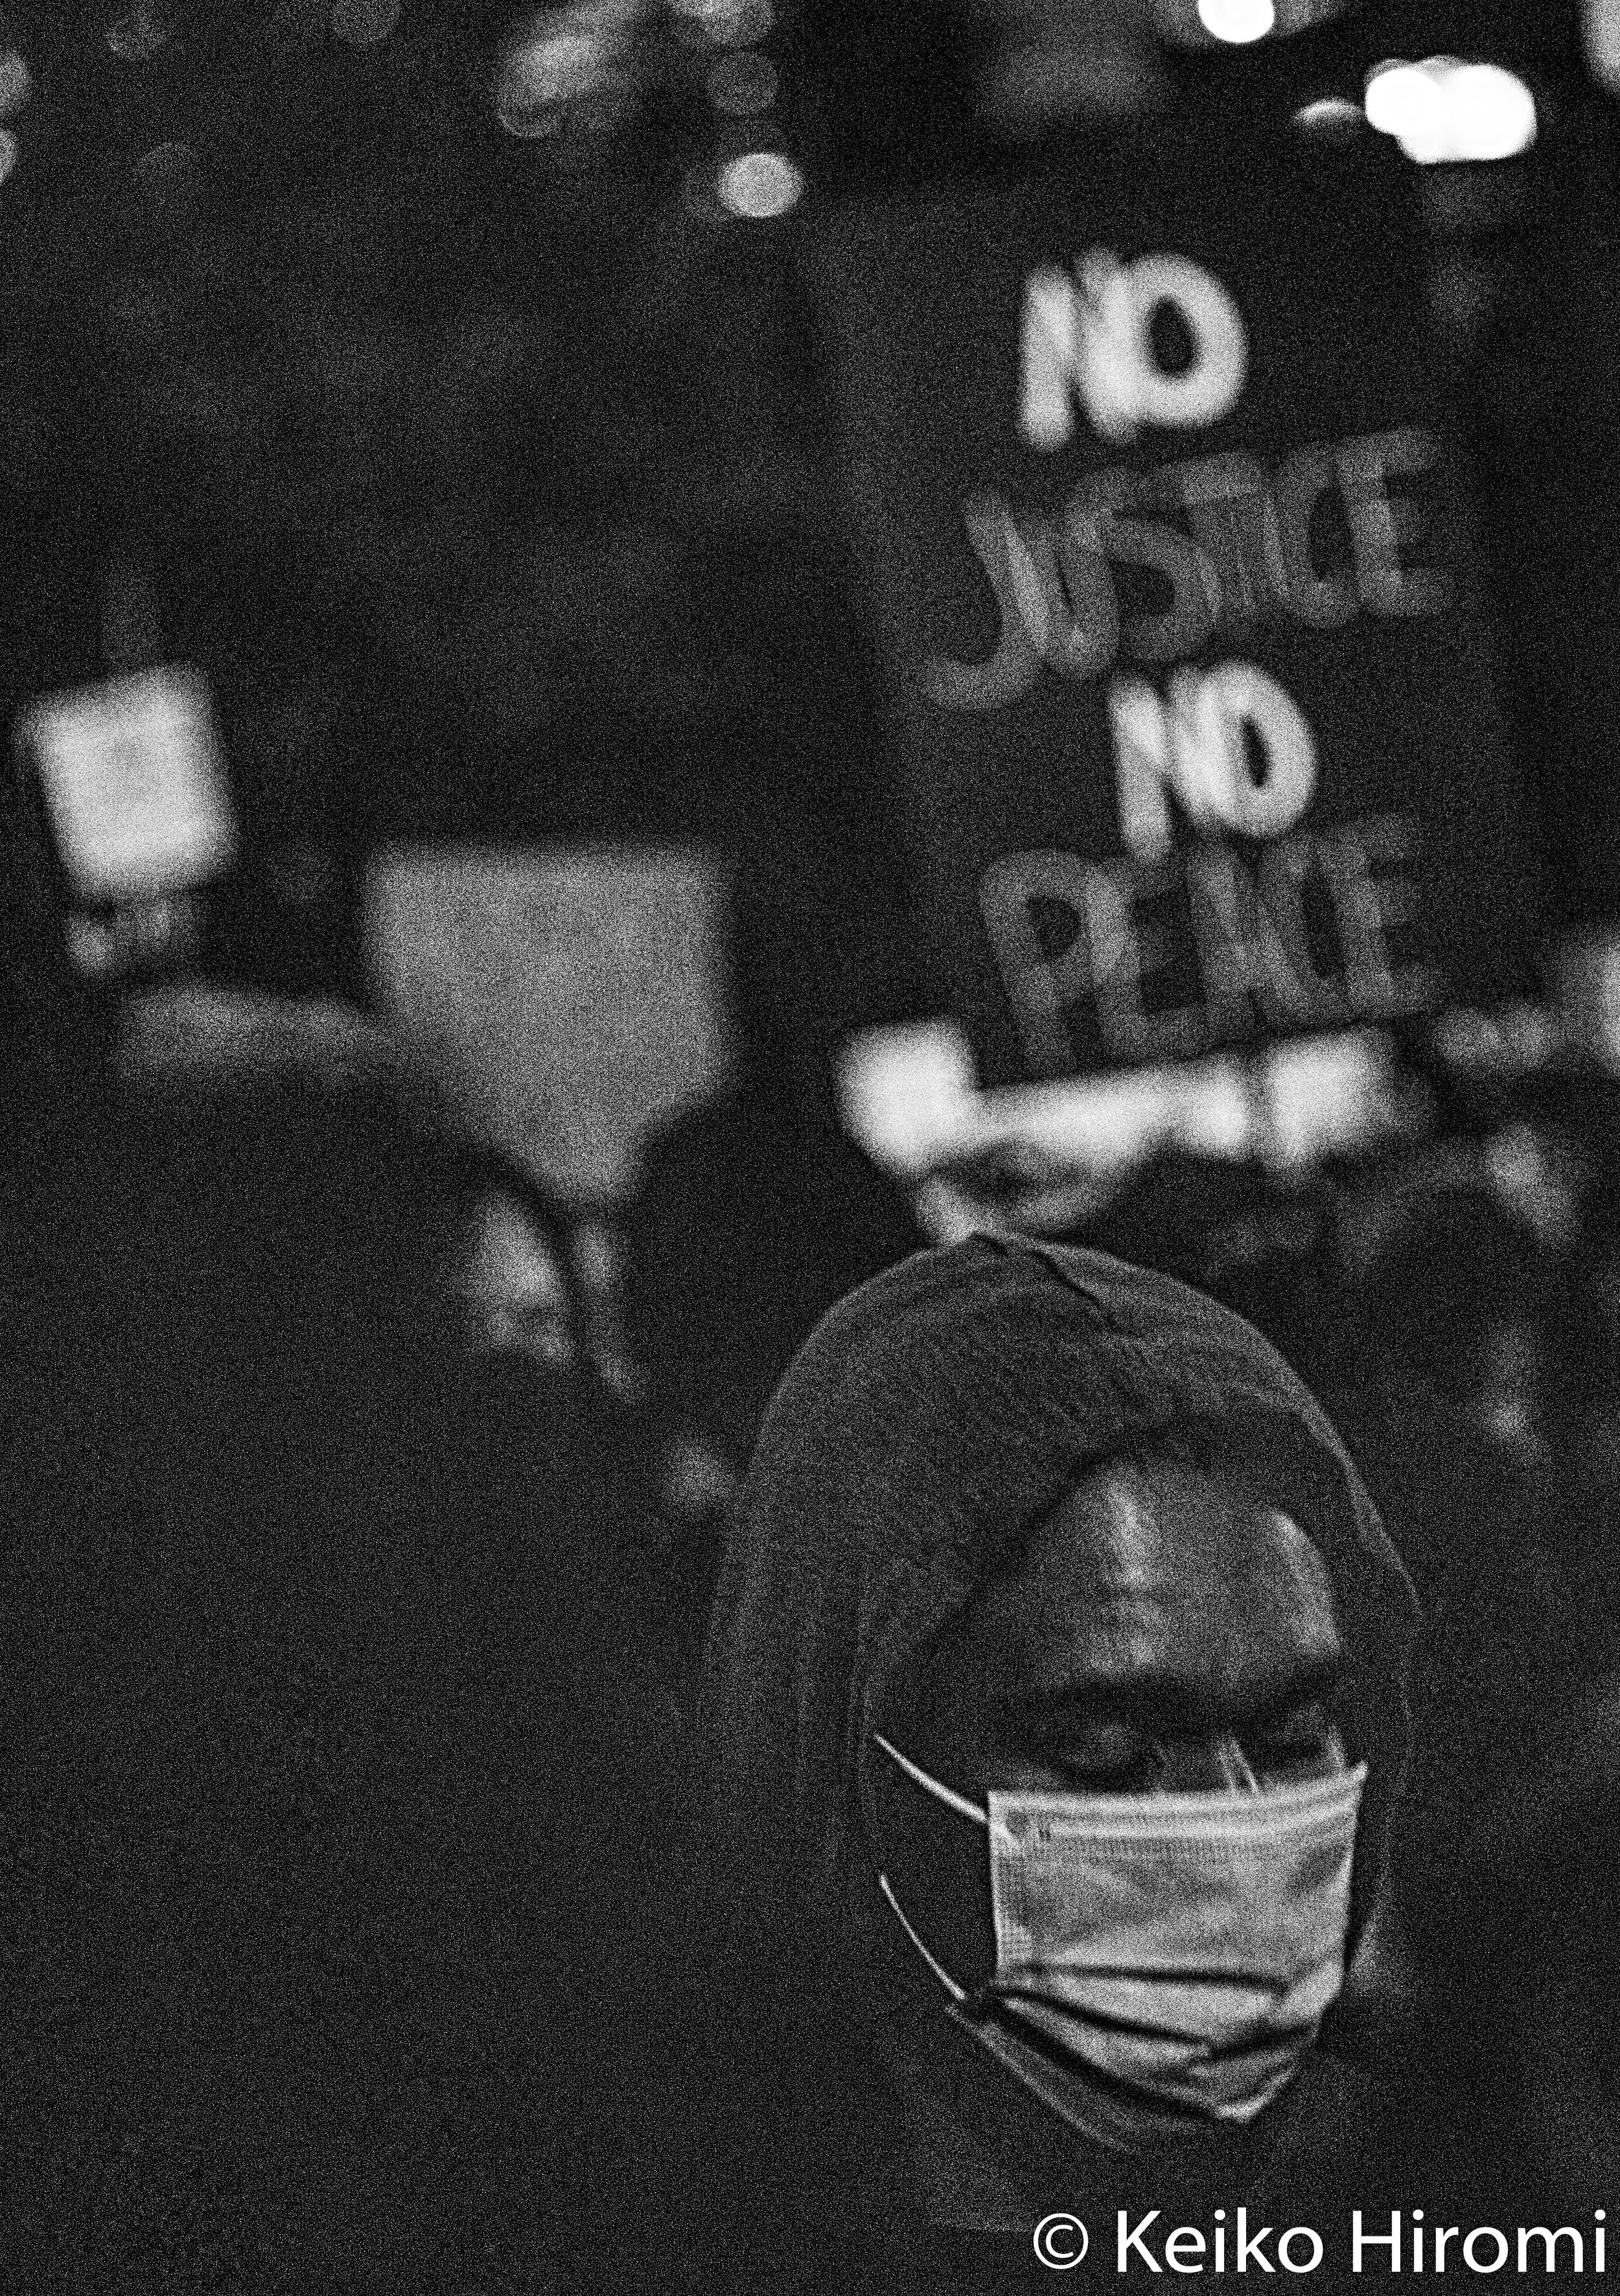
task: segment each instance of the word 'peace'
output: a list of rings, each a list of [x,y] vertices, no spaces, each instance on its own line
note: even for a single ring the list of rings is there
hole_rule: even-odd
[[[1282,837],[1250,857],[1222,840],[1204,841],[1147,862],[1126,856],[1099,862],[1055,849],[1008,854],[987,867],[979,885],[980,909],[1032,1070],[1048,1078],[1073,1074],[1084,1062],[1084,1039],[1098,1040],[1110,1059],[1131,1062],[1196,1056],[1262,1032],[1328,1030],[1426,1009],[1440,993],[1440,974],[1423,958],[1419,828],[1410,817],[1385,814],[1335,830]]]

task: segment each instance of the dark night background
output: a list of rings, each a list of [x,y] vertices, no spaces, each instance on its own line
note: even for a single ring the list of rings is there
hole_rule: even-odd
[[[21,154],[0,191],[8,701],[105,669],[107,585],[132,597],[127,654],[193,658],[214,680],[251,860],[280,843],[415,832],[736,832],[760,794],[823,786],[859,714],[856,652],[835,592],[839,561],[790,275],[794,226],[724,221],[694,195],[727,132],[703,93],[718,45],[695,15],[640,15],[626,40],[624,116],[537,138],[503,134],[489,97],[505,12],[408,4],[387,38],[358,46],[321,6],[18,11],[10,22],[35,82],[13,123]],[[1185,67],[1228,76],[1235,100],[1278,104],[1356,88],[1369,61],[1460,47],[1519,65],[1542,98],[1542,141],[1522,162],[1433,170],[1423,182],[1433,289],[1471,419],[1509,632],[1538,681],[1559,669],[1550,627],[1572,605],[1590,620],[1602,559],[1559,538],[1564,511],[1594,521],[1592,376],[1603,374],[1614,328],[1612,106],[1585,81],[1573,8],[1379,0],[1337,27]],[[782,75],[776,121],[821,196],[866,174],[969,163],[958,58],[938,9],[789,12],[762,44]],[[1544,685],[1527,761],[1559,769],[1550,813],[1577,811],[1592,737],[1578,725],[1548,731]]]
[[[666,1833],[727,1505],[782,1368],[826,1307],[930,1229],[919,1171],[902,1185],[839,1134],[832,1054],[851,1023],[915,1010],[894,770],[840,510],[825,368],[796,258],[817,205],[864,185],[997,174],[1010,165],[972,112],[972,77],[1007,0],[585,0],[572,10],[449,0],[105,0],[0,13],[0,700],[9,722],[37,698],[157,664],[194,664],[215,695],[241,852],[205,896],[201,941],[174,970],[218,984],[366,1001],[368,862],[396,840],[459,840],[551,849],[694,840],[728,876],[737,1070],[711,1108],[688,1110],[623,1201],[563,1203],[462,1132],[435,1167],[432,1250],[391,1197],[397,1046],[351,1009],[324,1042],[306,1101],[281,1091],[260,1005],[204,996],[189,1068],[51,1059],[86,1016],[98,1054],[152,981],[73,979],[22,757],[0,789],[0,1228],[29,1281],[5,1269],[0,1388],[49,1407],[19,1413],[1,1622],[29,1603],[34,1670],[0,1669],[0,1721],[34,1781],[7,1797],[0,1763],[0,1994],[14,1965],[28,2023],[26,2078],[0,2112],[29,2159],[0,2254],[51,2254],[36,2288],[363,2288],[448,2295],[720,2284],[637,2271],[623,2196],[665,2157],[665,1969],[636,1922],[657,1925],[670,1885]],[[1402,2204],[1411,2129],[1465,2196],[1504,2162],[1529,2205],[1587,2210],[1599,2170],[1567,2166],[1504,2072],[1538,2018],[1531,1969],[1580,2036],[1591,1999],[1612,1997],[1616,1463],[1620,1460],[1620,1024],[1605,1042],[1559,1041],[1551,1006],[1560,937],[1620,921],[1620,104],[1593,81],[1575,0],[1368,0],[1336,20],[1253,49],[1181,53],[1164,65],[1238,119],[1360,98],[1369,67],[1455,51],[1510,66],[1535,96],[1540,132],[1522,156],[1410,169],[1421,264],[1478,511],[1491,640],[1523,780],[1546,1007],[1402,1047],[1426,1061],[1412,1128],[1354,1168],[1147,1151],[1048,1224],[1213,1291],[1253,1317],[1331,1399],[1436,1623],[1420,1696],[1428,1702],[1407,1836],[1397,1847],[1439,2008],[1395,2074],[1379,2144]],[[555,1252],[580,1333],[565,1366],[468,1349],[442,1279],[481,1201],[494,1196]],[[226,1840],[251,1797],[239,1693],[263,1699],[263,1866],[187,1853],[186,1765]],[[929,1168],[1013,1224],[1054,1176],[1001,1141]],[[802,169],[804,197],[774,217],[728,212],[717,172],[736,154],[777,151]],[[568,101],[544,102],[511,59],[537,33],[574,39]],[[325,2247],[304,2280],[281,2258],[298,2193]],[[300,1948],[243,1946],[240,1907],[266,1931],[318,1915]],[[185,1669],[206,1659],[219,1728],[192,1725]],[[181,1918],[201,1902],[218,1943],[200,1963]],[[332,1108],[377,1061],[376,1107]],[[1491,2100],[1476,2148],[1459,2099]],[[173,1579],[149,1601],[172,1517]]]

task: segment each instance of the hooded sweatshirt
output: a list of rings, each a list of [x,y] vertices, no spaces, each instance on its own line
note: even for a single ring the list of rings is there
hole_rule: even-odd
[[[753,2052],[753,2086],[802,2186],[859,2183],[880,2211],[907,2191],[937,2218],[942,2189],[965,2195],[958,2222],[1004,2226],[1063,2189],[1091,2195],[1110,2172],[952,2026],[937,1987],[902,1945],[876,1886],[872,1731],[890,1684],[980,1586],[1001,1573],[1076,1478],[1110,1457],[1151,1447],[1237,1477],[1307,1529],[1331,1575],[1347,1662],[1330,1705],[1350,1762],[1368,1765],[1352,1880],[1351,1949],[1371,1909],[1409,1733],[1404,1683],[1418,1610],[1410,1585],[1351,1460],[1315,1400],[1273,1348],[1239,1317],[1174,1280],[1085,1250],[978,1237],[911,1258],[857,1290],[821,1323],[791,1367],[764,1421],[716,1595],[699,1709],[701,1944],[723,1983],[737,2053]],[[1229,2139],[1215,2176],[1242,2173]]]

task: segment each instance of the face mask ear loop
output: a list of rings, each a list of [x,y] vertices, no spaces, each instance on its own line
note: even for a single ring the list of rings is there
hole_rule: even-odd
[[[954,2011],[965,2021],[977,2025],[990,2014],[991,2005],[991,1986],[983,1986],[969,1995],[958,1984],[930,1951],[900,1906],[885,1874],[877,1875],[878,1888],[912,1946],[951,1999]]]
[[[922,1789],[960,1815],[986,1828],[990,1822],[986,1810],[925,1772],[880,1734],[874,1732],[873,1741],[905,1775]]]
[[[917,1954],[948,1994],[956,2009],[964,2016],[976,2022],[986,2014],[988,2006],[983,1989],[969,1997],[933,1955],[901,1907],[885,1874],[876,1875],[879,1890]],[[991,1822],[987,1811],[933,1778],[878,1733],[873,1733],[873,1741],[908,1777],[945,1805],[989,1830]]]
[[[1261,1795],[1262,1789],[1238,1739],[1230,1734],[1222,1734],[1217,1742],[1219,1759],[1222,1775],[1229,1790],[1235,1793]]]
[[[900,1905],[886,1875],[880,1873],[877,1877],[878,1888],[914,1948],[956,2005],[960,2007],[968,2000],[964,1989],[957,1983],[928,1948]]]

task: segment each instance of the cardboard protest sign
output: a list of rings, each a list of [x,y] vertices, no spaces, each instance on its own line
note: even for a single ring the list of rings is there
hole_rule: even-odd
[[[634,1185],[644,1140],[657,1123],[720,1091],[731,1055],[723,962],[726,882],[720,861],[703,847],[522,849],[467,845],[400,846],[374,860],[366,897],[369,958],[376,996],[405,1035],[444,1078],[469,1119],[563,1197],[611,1200]]]
[[[35,701],[18,724],[18,746],[37,770],[71,896],[96,904],[134,901],[189,888],[222,874],[235,855],[236,832],[209,688],[198,672],[168,666]]]
[[[1271,1038],[1372,1024],[1517,986],[1534,886],[1506,741],[1492,693],[1464,491],[1433,372],[1404,181],[1377,138],[1339,152],[1192,110],[1117,137],[1075,145],[1036,173],[849,203],[814,227],[807,265],[831,360],[837,444],[860,587],[891,718],[925,945],[944,1007],[963,1021],[989,1086],[1205,1055]]]
[[[101,988],[172,968],[193,954],[201,927],[204,890],[229,871],[237,855],[238,830],[210,690],[199,671],[174,664],[39,698],[20,713],[13,731],[14,769],[21,799],[35,822],[52,919],[48,936],[65,955],[70,974]]]

